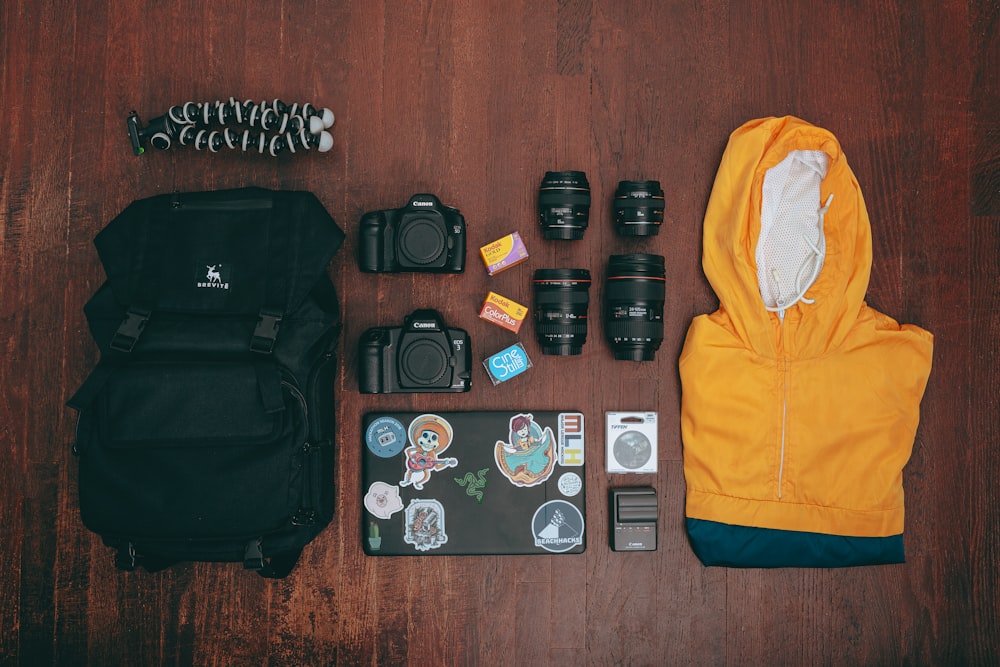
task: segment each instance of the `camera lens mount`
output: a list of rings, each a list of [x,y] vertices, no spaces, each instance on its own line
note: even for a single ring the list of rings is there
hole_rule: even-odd
[[[401,349],[398,356],[400,368],[399,376],[401,384],[412,384],[420,386],[429,386],[441,381],[449,367],[449,354],[437,342],[427,339],[416,339]]]
[[[398,251],[411,265],[420,266],[427,266],[434,265],[441,258],[447,247],[447,239],[441,222],[424,217],[407,219],[401,227],[398,239]]]

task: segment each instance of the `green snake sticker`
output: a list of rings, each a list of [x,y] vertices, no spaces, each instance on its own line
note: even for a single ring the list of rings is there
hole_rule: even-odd
[[[467,472],[464,477],[455,477],[454,481],[461,486],[466,488],[466,494],[477,499],[477,504],[481,504],[483,499],[483,491],[487,485],[486,474],[489,470],[488,467],[478,471],[476,475],[471,472]]]

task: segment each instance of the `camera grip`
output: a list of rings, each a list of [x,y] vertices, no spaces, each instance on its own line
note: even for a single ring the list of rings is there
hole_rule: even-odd
[[[378,211],[365,214],[361,219],[359,226],[358,260],[360,271],[374,273],[386,271],[385,252],[385,223]]]
[[[380,328],[372,328],[363,333],[359,341],[358,356],[358,381],[360,393],[369,394],[375,394],[388,393],[385,380],[385,365],[383,361],[384,350],[389,343],[389,337],[386,331]]]

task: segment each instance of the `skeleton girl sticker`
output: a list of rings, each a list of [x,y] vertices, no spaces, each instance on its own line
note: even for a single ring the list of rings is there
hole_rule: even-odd
[[[546,426],[544,430],[535,423],[531,413],[519,413],[510,418],[508,442],[497,440],[494,452],[496,462],[501,471],[515,486],[524,487],[534,486],[542,483],[550,477],[555,463],[555,438],[551,429]]]

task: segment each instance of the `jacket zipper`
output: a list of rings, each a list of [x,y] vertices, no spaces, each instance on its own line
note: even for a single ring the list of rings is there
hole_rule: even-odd
[[[779,360],[782,378],[782,409],[779,463],[777,481],[777,499],[782,499],[782,487],[786,442],[787,410],[788,404],[788,360],[785,345],[785,311],[778,311],[780,323],[780,334],[781,354]]]

